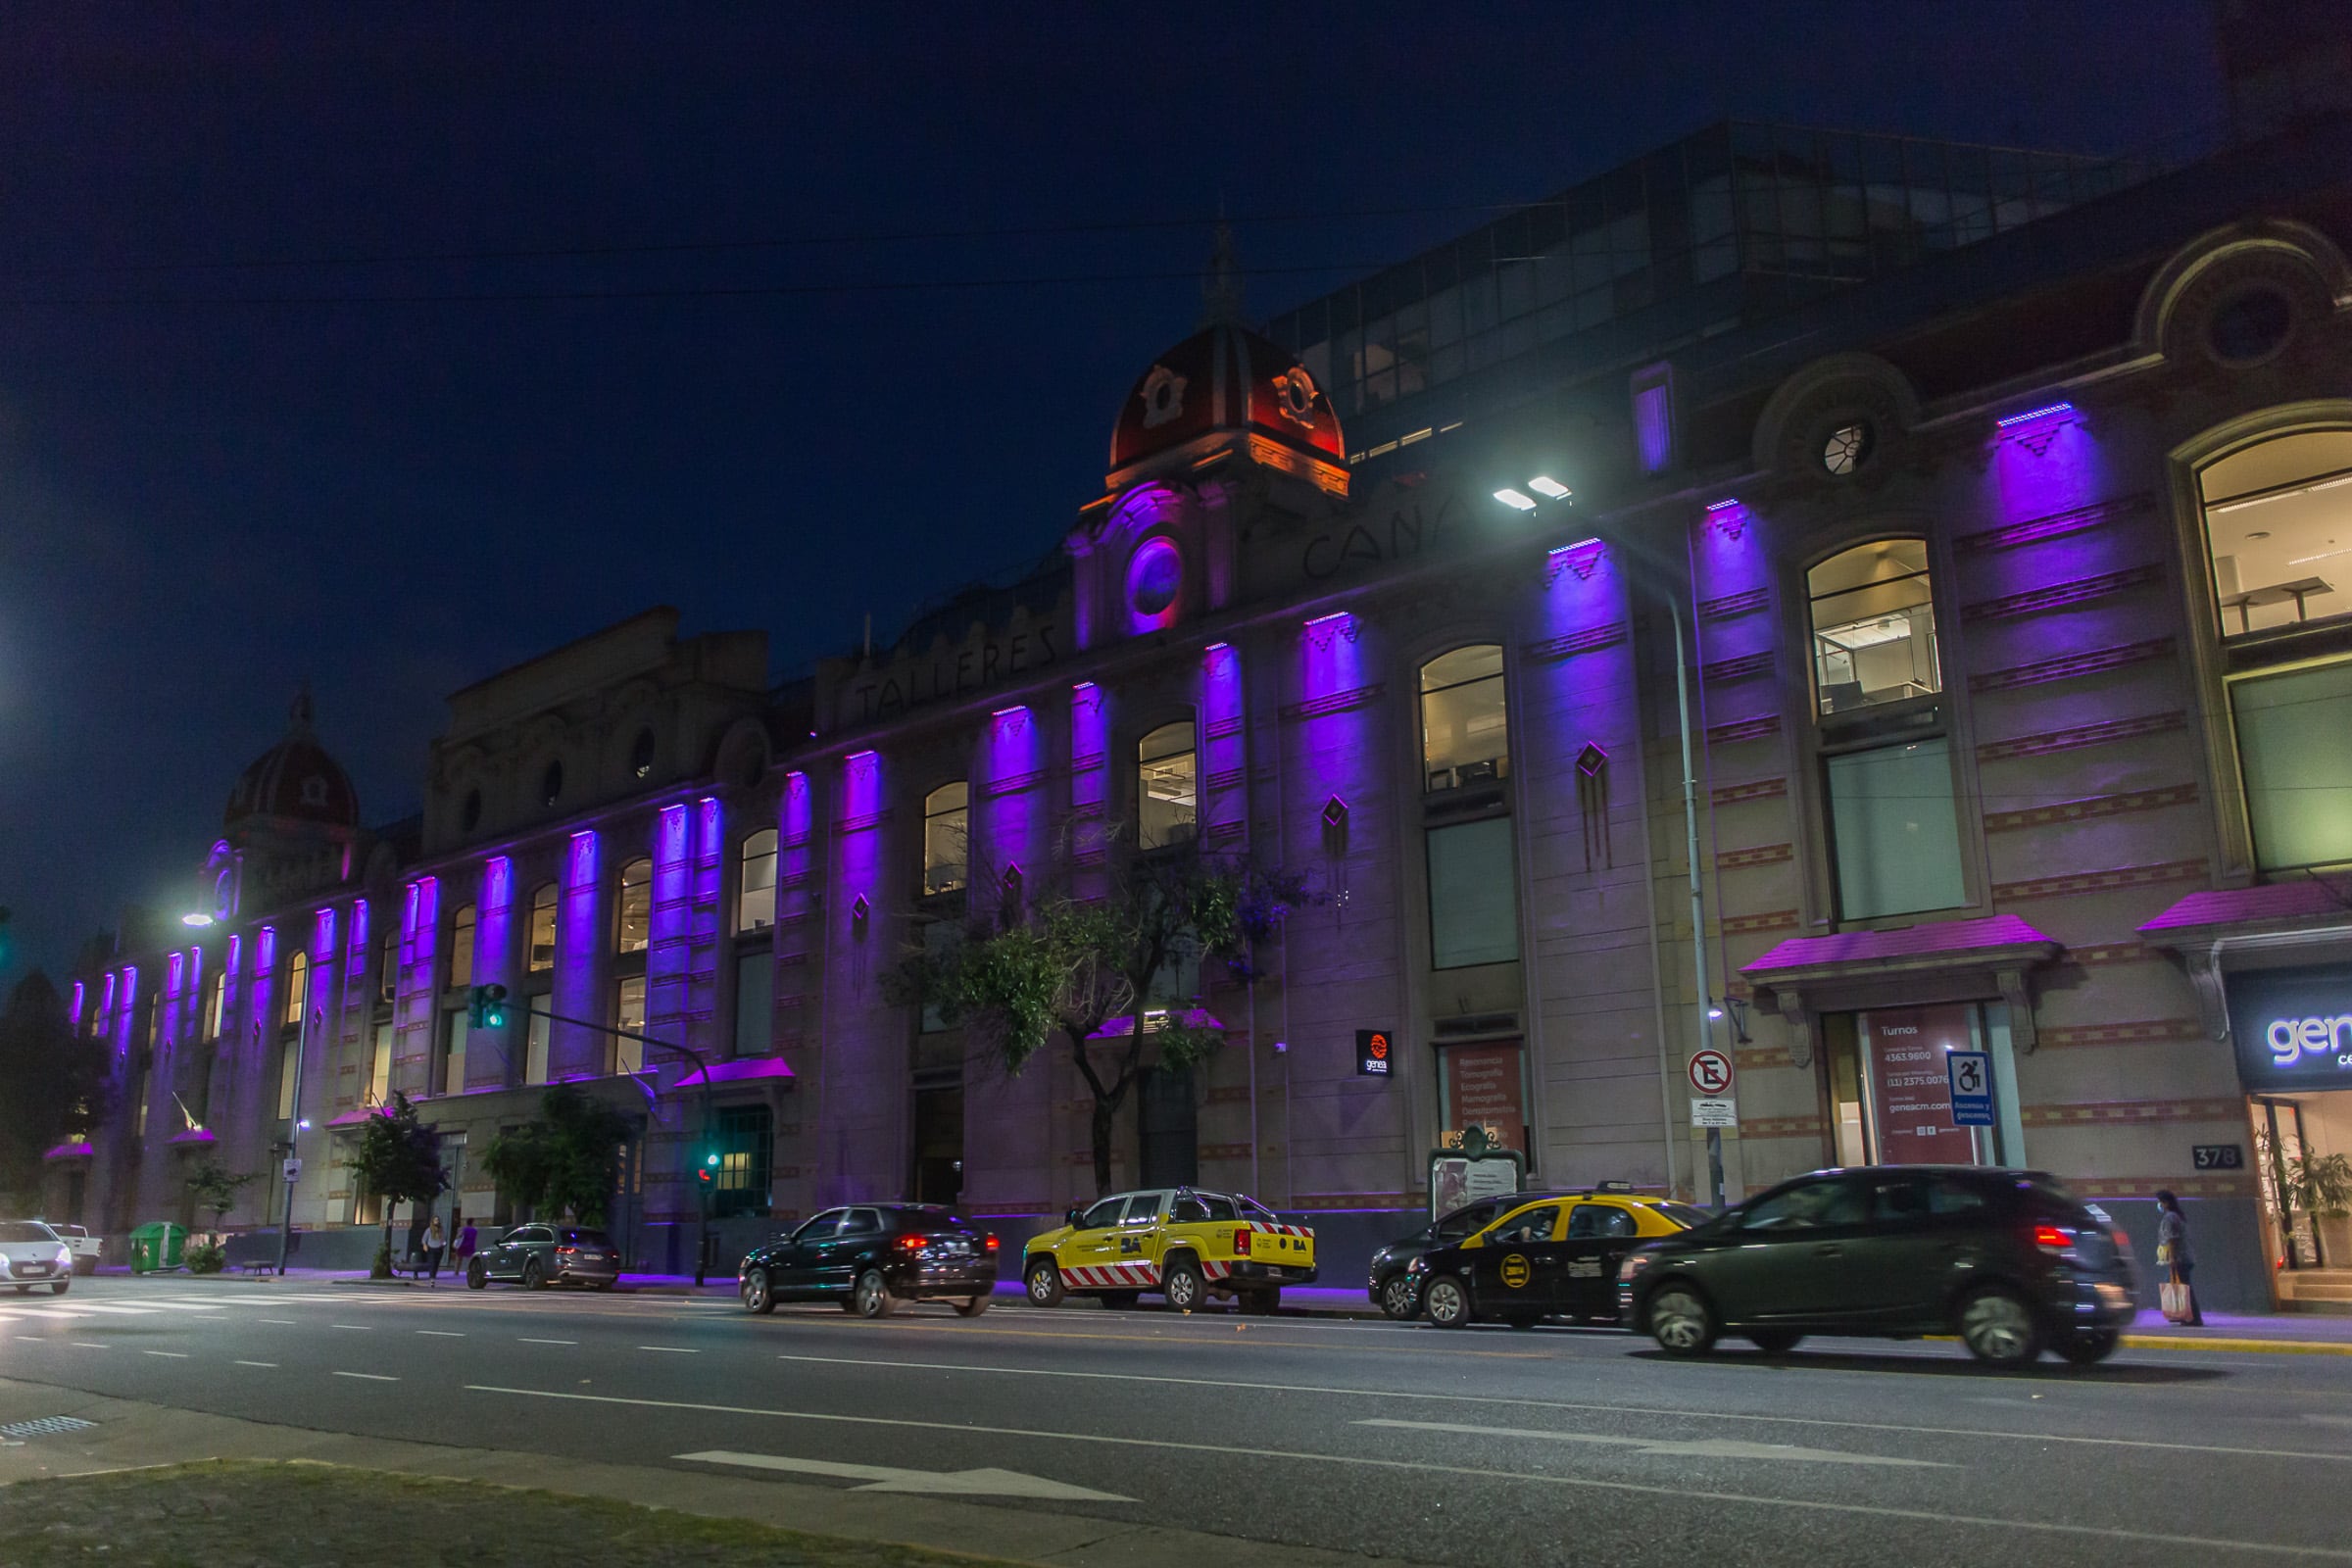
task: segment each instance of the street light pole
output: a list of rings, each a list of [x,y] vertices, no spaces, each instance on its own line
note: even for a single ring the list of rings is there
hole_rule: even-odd
[[[299,1132],[302,1126],[302,1093],[311,1009],[308,992],[309,980],[306,972],[302,1010],[299,1018],[285,1164],[282,1168],[285,1190],[276,1274],[281,1278],[285,1275],[290,1248],[292,1208],[299,1172]]]

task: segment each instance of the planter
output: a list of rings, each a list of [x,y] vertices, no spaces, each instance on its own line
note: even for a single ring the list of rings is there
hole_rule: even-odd
[[[2323,1266],[2332,1269],[2352,1269],[2352,1215],[2314,1218],[2314,1222],[2321,1249]]]

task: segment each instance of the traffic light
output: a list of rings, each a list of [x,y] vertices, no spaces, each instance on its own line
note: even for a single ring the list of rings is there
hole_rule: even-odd
[[[506,1021],[505,1002],[506,988],[501,985],[471,986],[468,999],[468,1022],[472,1029],[504,1027]]]

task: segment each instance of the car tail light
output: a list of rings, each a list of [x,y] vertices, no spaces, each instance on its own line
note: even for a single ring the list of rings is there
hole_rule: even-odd
[[[564,1245],[556,1248],[556,1255],[560,1257],[572,1256],[579,1250],[575,1246]]]
[[[984,1244],[984,1250],[989,1253],[997,1253],[1000,1249],[1000,1240],[995,1234],[990,1234],[985,1237]]]
[[[1248,1226],[1238,1227],[1234,1235],[1233,1247],[1236,1253],[1245,1256],[1250,1255],[1251,1249],[1251,1233]]]
[[[930,1240],[925,1236],[908,1233],[898,1236],[895,1242],[896,1248],[910,1253],[916,1253],[926,1250]]]
[[[2064,1252],[2073,1247],[2074,1237],[2072,1232],[2054,1225],[2043,1224],[2034,1226],[2032,1238],[2037,1247],[2047,1251]]]

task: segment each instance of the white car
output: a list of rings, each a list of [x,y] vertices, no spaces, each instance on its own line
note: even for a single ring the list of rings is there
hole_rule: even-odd
[[[103,1238],[92,1234],[83,1225],[43,1221],[70,1247],[73,1255],[74,1273],[84,1275],[94,1274],[99,1264],[103,1249]]]
[[[27,1294],[37,1285],[46,1285],[53,1294],[64,1295],[71,1285],[74,1257],[71,1246],[44,1222],[25,1220],[0,1220],[0,1285],[13,1285],[19,1294]]]

